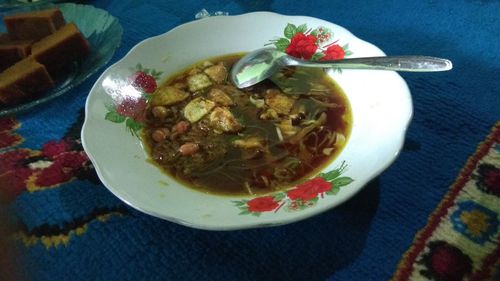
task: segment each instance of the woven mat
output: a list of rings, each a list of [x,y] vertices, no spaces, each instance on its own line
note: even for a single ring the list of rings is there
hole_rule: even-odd
[[[416,235],[412,246],[405,254],[399,265],[393,280],[494,280],[500,280],[500,146],[500,121],[473,155],[469,159],[456,180],[437,208],[429,218],[427,225]]]
[[[414,115],[406,135],[405,146],[395,162],[354,197],[337,208],[301,222],[278,227],[226,232],[211,232],[192,229],[151,217],[129,207],[114,196],[101,184],[81,147],[79,139],[85,99],[100,72],[61,97],[28,113],[0,119],[0,188],[5,208],[0,208],[0,280],[208,280],[355,280],[498,280],[499,209],[498,180],[498,133],[493,133],[474,155],[475,149],[499,118],[500,60],[499,1],[428,1],[297,1],[245,1],[223,0],[206,2],[165,0],[161,1],[107,0],[86,2],[108,11],[118,18],[124,29],[122,42],[110,64],[121,58],[139,41],[162,33],[194,19],[193,15],[205,7],[209,12],[224,11],[232,15],[261,10],[290,15],[307,15],[333,22],[345,27],[361,38],[378,46],[388,54],[423,54],[450,58],[454,64],[453,71],[433,74],[401,73],[412,93]],[[474,154],[465,168],[460,172],[467,158]]]
[[[71,247],[71,241],[87,233],[93,225],[106,223],[112,219],[131,215],[129,209],[116,200],[115,207],[95,208],[95,191],[106,193],[105,189],[101,186],[89,161],[82,149],[78,134],[81,122],[77,123],[67,131],[63,139],[50,141],[44,144],[40,151],[21,147],[25,138],[15,132],[20,125],[14,118],[2,118],[0,122],[0,146],[4,151],[0,153],[0,183],[3,202],[12,201],[24,193],[36,196],[39,201],[30,199],[31,205],[18,204],[15,206],[39,210],[26,212],[22,222],[9,230],[6,242],[9,247],[13,241],[20,252],[6,251],[7,258],[15,258],[14,253],[22,257],[16,260],[2,261],[7,279],[0,280],[13,280],[20,277],[8,274],[20,274],[11,270],[13,266],[23,267],[22,262],[35,263],[37,258],[48,259],[51,251]],[[430,215],[427,225],[417,233],[412,246],[404,255],[393,278],[394,281],[413,280],[499,280],[500,232],[499,222],[500,206],[500,121],[463,168],[458,177],[434,212]],[[69,218],[67,213],[55,213],[50,210],[64,209],[59,200],[43,195],[56,187],[63,188],[70,193],[78,192],[79,196],[70,195],[83,213],[75,213]],[[65,223],[60,225],[52,225],[47,222],[67,219]],[[37,248],[42,252],[35,255],[32,248]],[[56,268],[46,267],[48,273]],[[4,150],[12,146],[19,146],[14,149]],[[88,192],[88,188],[92,188],[94,192]]]

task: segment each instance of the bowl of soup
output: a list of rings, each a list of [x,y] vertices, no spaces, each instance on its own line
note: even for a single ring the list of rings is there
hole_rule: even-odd
[[[385,55],[379,48],[358,38],[341,26],[319,19],[300,16],[286,16],[264,11],[242,15],[210,17],[181,25],[165,33],[139,43],[123,58],[106,70],[96,82],[87,99],[85,120],[82,130],[82,143],[102,182],[113,194],[131,206],[147,214],[190,227],[212,230],[230,230],[280,225],[302,220],[334,208],[352,197],[393,162],[400,151],[412,112],[411,96],[406,83],[397,73],[389,71],[322,69],[286,67],[269,79],[249,87],[240,89],[234,86],[228,75],[233,64],[246,53],[265,46],[272,46],[290,55],[309,60],[324,60]]]

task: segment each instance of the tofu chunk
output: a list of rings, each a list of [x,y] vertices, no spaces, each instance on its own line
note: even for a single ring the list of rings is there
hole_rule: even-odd
[[[187,77],[187,80],[189,91],[194,92],[202,90],[212,85],[212,83],[210,79],[207,75],[202,73],[198,73]]]
[[[223,91],[219,89],[215,88],[211,89],[208,95],[209,99],[220,105],[225,106],[229,106],[234,104],[231,98]]]
[[[265,100],[265,102],[270,108],[275,110],[278,114],[288,114],[292,108],[294,104],[295,100],[292,98],[282,93],[279,90],[273,89],[266,91]]]
[[[246,94],[244,93],[240,90],[234,86],[230,85],[219,85],[218,88],[225,92],[228,96],[233,97],[244,95]]]
[[[243,127],[236,119],[231,112],[227,108],[223,107],[217,107],[210,113],[209,120],[210,126],[218,133],[232,132],[236,132],[240,131]]]
[[[263,112],[261,113],[260,118],[260,119],[267,120],[275,120],[279,119],[278,113],[273,109],[272,108],[268,108]]]
[[[238,139],[233,142],[233,145],[238,148],[249,149],[263,149],[264,147],[264,141],[262,138],[253,136],[254,137],[250,137],[243,139]]]
[[[189,102],[185,107],[183,111],[184,117],[189,121],[192,123],[195,123],[206,115],[215,107],[215,103],[213,101],[206,99],[202,97],[198,97]]]
[[[174,104],[178,102],[182,101],[189,97],[188,93],[176,87],[168,86],[164,87],[161,87],[156,90],[153,95],[151,99],[151,103],[153,106],[164,105],[164,106]]]
[[[298,132],[299,128],[295,126],[294,127],[290,118],[288,119],[282,120],[281,122],[277,124],[277,126],[280,131],[282,135],[285,139],[296,134]]]
[[[228,72],[224,65],[221,63],[217,63],[219,64],[208,67],[204,70],[204,73],[208,75],[215,83],[220,84],[224,82],[226,80]]]

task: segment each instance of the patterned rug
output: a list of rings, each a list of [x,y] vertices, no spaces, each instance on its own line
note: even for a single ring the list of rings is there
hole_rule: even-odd
[[[500,280],[500,203],[500,123],[499,121],[490,134],[469,160],[452,186],[437,208],[429,218],[426,226],[418,232],[411,247],[404,255],[393,278],[394,281],[413,280],[441,280],[446,281],[469,280]],[[77,182],[85,187],[87,192],[81,194],[78,204],[84,209],[89,209],[96,204],[95,197],[86,201],[85,194],[89,192],[88,187],[100,185],[90,162],[83,151],[79,138],[81,119],[68,130],[63,139],[46,142],[39,150],[18,147],[24,142],[23,136],[16,133],[20,125],[14,118],[2,118],[0,122],[0,196],[1,202],[12,202],[26,191],[31,192],[51,189],[65,183]],[[41,210],[31,217],[23,217],[23,226],[16,225],[12,228],[17,230],[9,234],[10,237],[28,247],[38,244],[48,250],[61,245],[67,245],[71,239],[86,232],[91,221],[104,222],[113,218],[127,215],[127,210],[116,198],[105,204],[116,208],[99,208],[87,215],[71,214],[78,219],[63,225],[45,224],[58,216],[66,216],[61,212],[52,212],[44,213],[42,206],[27,206]],[[7,256],[13,257],[5,247],[0,257],[0,273],[9,267],[9,261],[1,260]],[[55,210],[59,210],[57,198],[51,200],[49,195],[43,204]],[[0,227],[0,235],[4,235],[6,230]],[[6,243],[0,239],[0,244]]]
[[[480,145],[475,153],[467,162],[455,182],[437,208],[429,218],[426,226],[417,234],[411,247],[405,254],[393,279],[394,281],[413,280],[440,280],[447,281],[468,280],[472,281],[487,280],[500,280],[500,135],[500,122],[498,122],[486,140]]]

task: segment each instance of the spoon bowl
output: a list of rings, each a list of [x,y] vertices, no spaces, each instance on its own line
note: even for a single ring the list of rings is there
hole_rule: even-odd
[[[245,88],[256,84],[270,77],[281,70],[284,66],[295,66],[316,67],[325,68],[329,67],[349,69],[362,69],[385,70],[416,72],[427,72],[446,71],[452,69],[452,62],[446,59],[426,56],[394,56],[354,58],[338,60],[314,61],[303,60],[288,55],[273,48],[262,48],[251,52],[241,58],[232,68],[230,74],[230,78],[236,87],[241,88]]]

